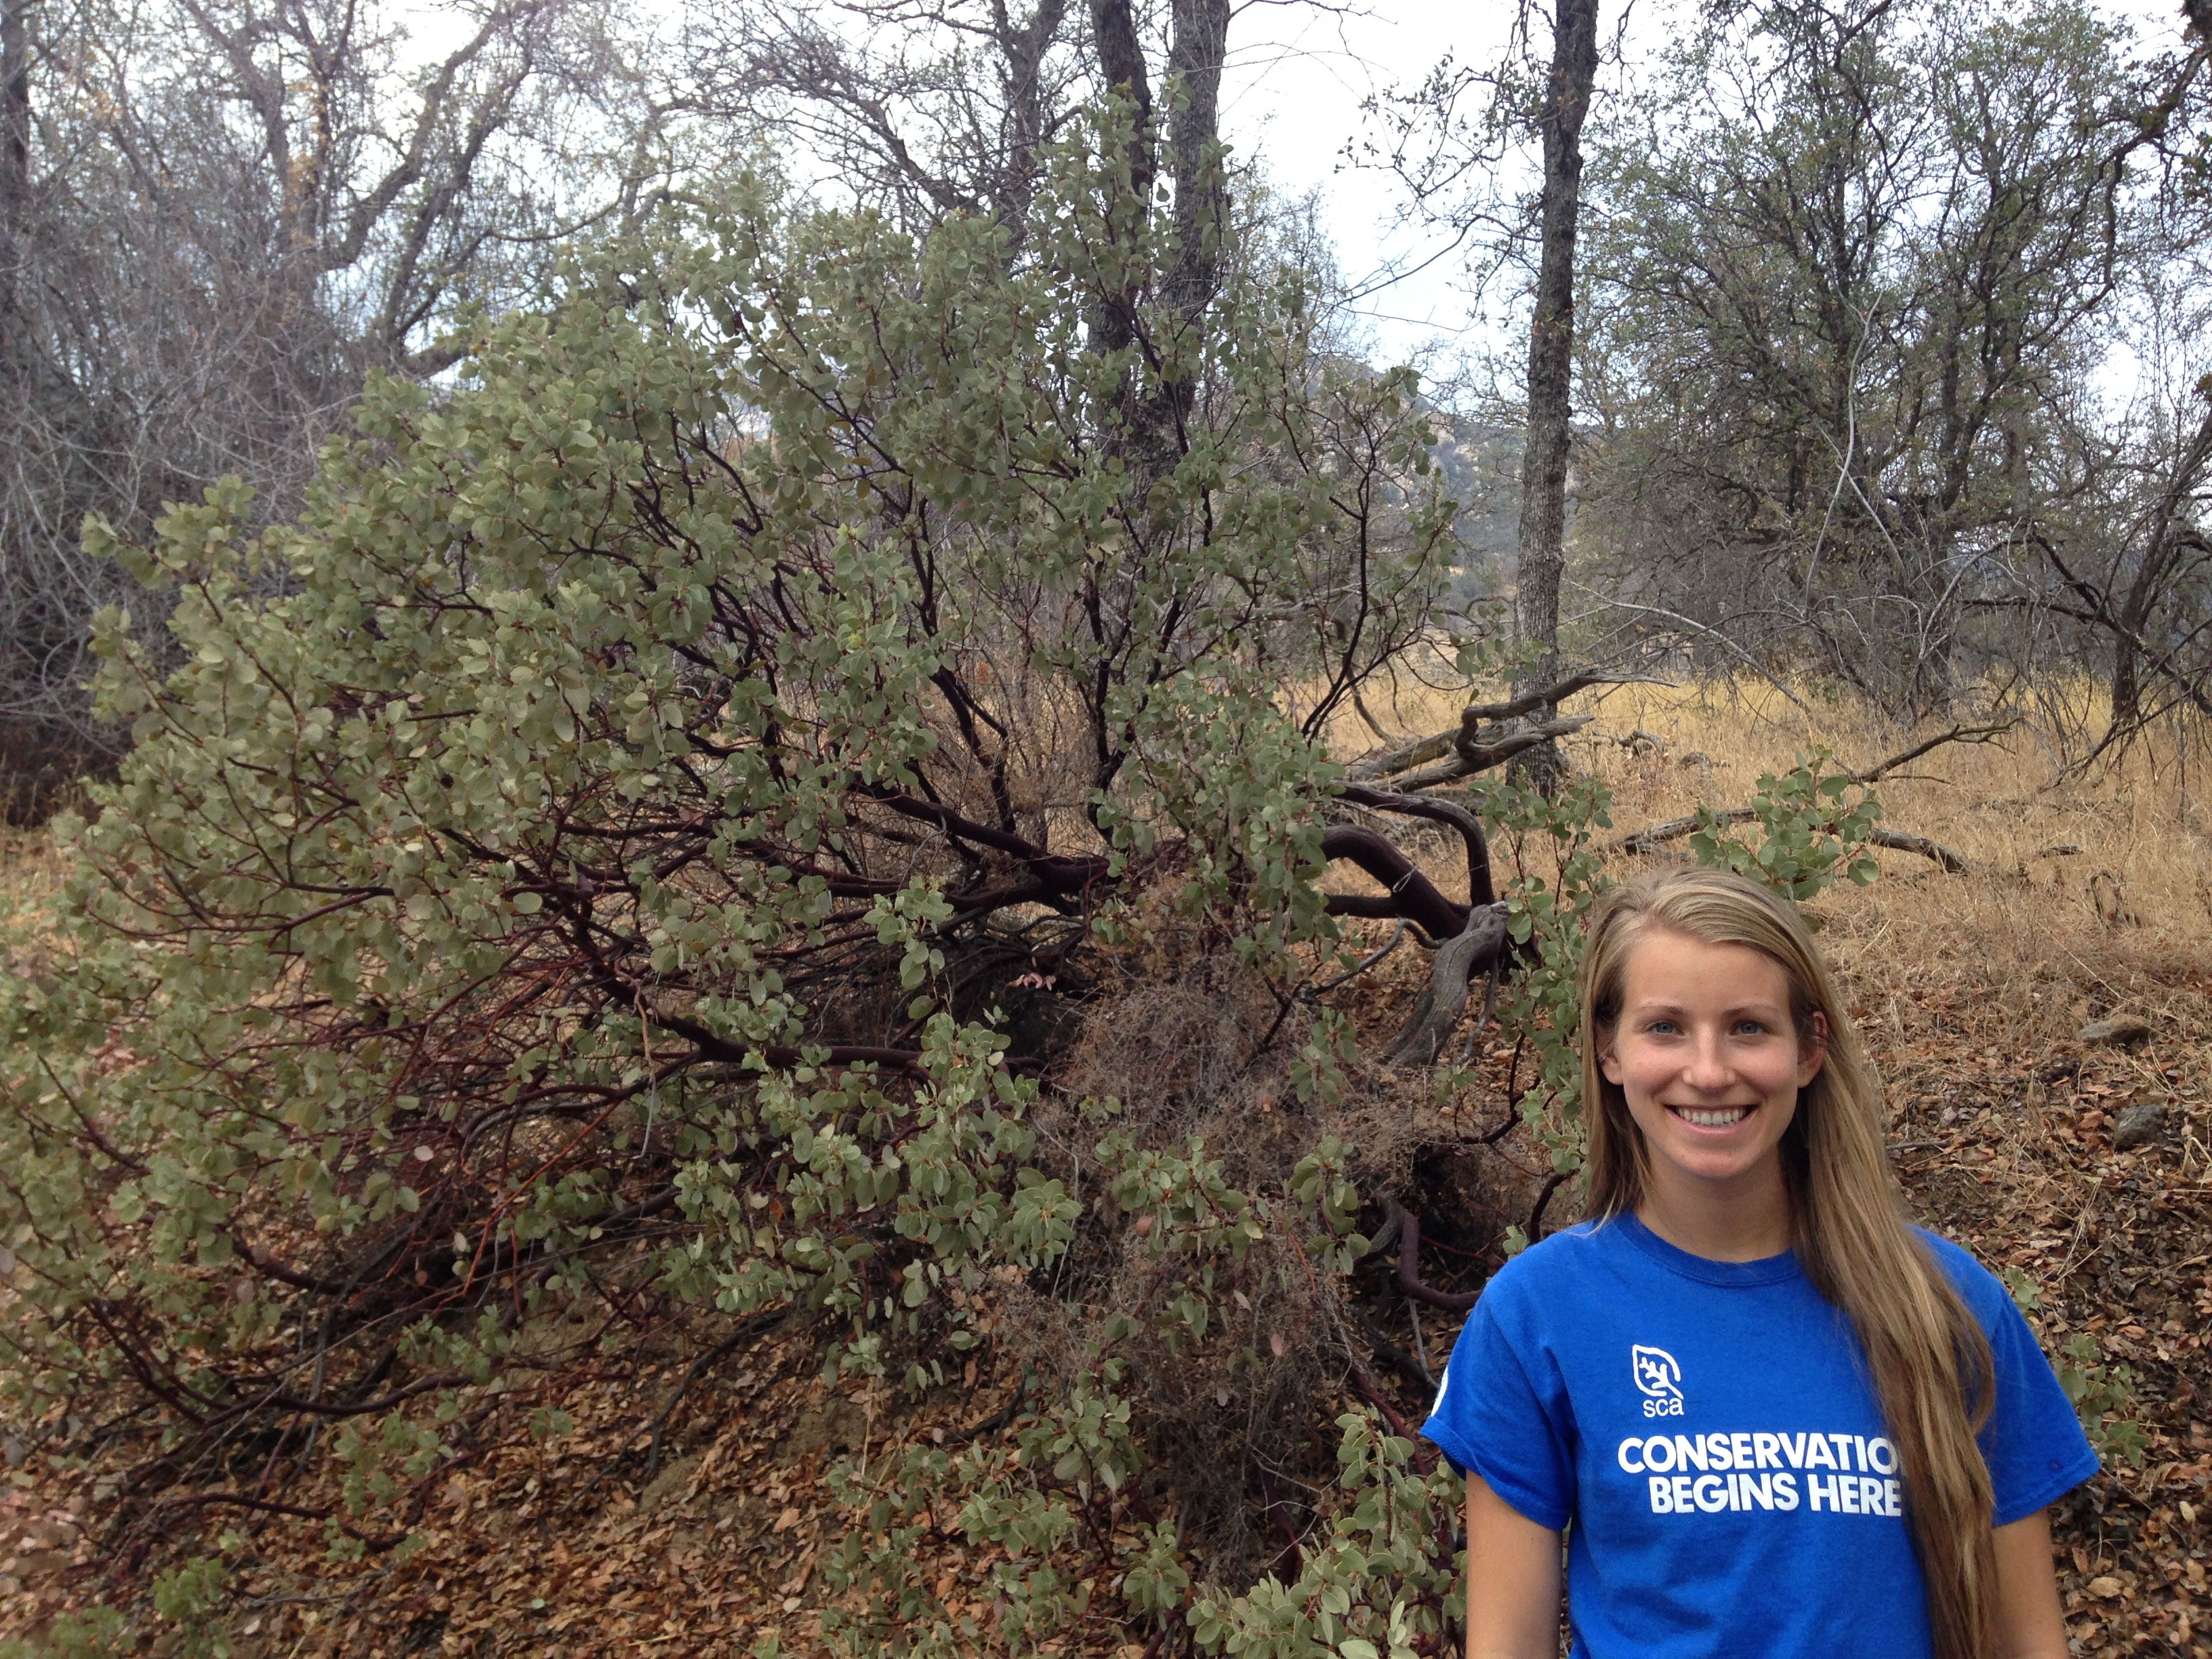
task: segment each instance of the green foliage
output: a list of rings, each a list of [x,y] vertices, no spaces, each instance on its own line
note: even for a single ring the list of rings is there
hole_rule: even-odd
[[[1018,1651],[1030,1651],[1066,1631],[1087,1612],[1097,1577],[1121,1574],[1125,1601],[1140,1614],[1162,1617],[1178,1609],[1190,1581],[1176,1553],[1174,1528],[1163,1522],[1116,1527],[1140,1457],[1131,1431],[1132,1401],[1117,1389],[1126,1373],[1121,1362],[1094,1357],[1091,1379],[1024,1421],[1012,1447],[973,1447],[954,1456],[932,1447],[910,1449],[895,1468],[886,1457],[872,1474],[847,1459],[832,1469],[829,1484],[854,1521],[824,1568],[833,1589],[860,1593],[860,1610],[825,1609],[823,1632],[837,1653],[951,1656],[975,1651],[980,1632],[972,1615],[953,1613],[935,1594],[922,1542],[957,1535],[971,1546],[995,1546],[1004,1557],[992,1567],[988,1587],[997,1602],[997,1633]]]
[[[2140,1468],[2148,1443],[2142,1427],[2132,1417],[2136,1403],[2136,1380],[2130,1367],[2106,1361],[2094,1334],[2078,1331],[2061,1344],[2054,1365],[2060,1382],[2100,1457]]]
[[[1534,1051],[1537,1077],[1521,1103],[1522,1114],[1544,1141],[1556,1172],[1569,1173],[1581,1160],[1579,1061],[1576,1048],[1583,927],[1592,906],[1609,884],[1594,842],[1595,831],[1611,827],[1609,789],[1595,777],[1571,778],[1553,799],[1525,785],[1501,784],[1483,799],[1484,816],[1495,832],[1510,837],[1515,875],[1508,887],[1510,936],[1527,952],[1517,973],[1498,998],[1502,1018]],[[1539,848],[1549,854],[1547,869],[1531,869],[1530,854]]]
[[[195,1559],[156,1577],[152,1591],[156,1614],[176,1628],[178,1644],[175,1651],[186,1659],[228,1659],[233,1650],[225,1632],[216,1617],[223,1598],[224,1563],[216,1557]]]
[[[114,1608],[103,1605],[56,1617],[40,1646],[15,1638],[0,1639],[0,1659],[118,1659],[138,1650],[137,1634],[123,1614]]]
[[[2139,1468],[2148,1444],[2142,1427],[2131,1416],[2136,1403],[2135,1376],[2129,1366],[2106,1363],[2100,1343],[2092,1334],[2078,1331],[2061,1344],[2053,1364],[2061,1386],[2100,1457]],[[2023,1270],[2015,1267],[2004,1269],[2001,1276],[2022,1314],[2033,1314],[2042,1303],[2041,1290]]]
[[[1703,804],[1696,810],[1699,826],[1689,839],[1699,862],[1751,877],[1800,902],[1814,896],[1840,873],[1859,885],[1873,881],[1880,869],[1866,848],[1881,810],[1870,787],[1827,769],[1834,757],[1818,747],[1784,773],[1763,773],[1748,811],[1763,835],[1754,848],[1726,835],[1723,816]]]
[[[1200,1650],[1250,1659],[1316,1659],[1332,1654],[1409,1659],[1419,1651],[1434,1651],[1437,1638],[1464,1620],[1464,1550],[1455,1545],[1465,1483],[1444,1464],[1404,1437],[1385,1432],[1371,1415],[1362,1411],[1339,1417],[1340,1485],[1347,1498],[1322,1542],[1308,1552],[1297,1579],[1286,1586],[1271,1574],[1243,1595],[1203,1595],[1188,1614]]]

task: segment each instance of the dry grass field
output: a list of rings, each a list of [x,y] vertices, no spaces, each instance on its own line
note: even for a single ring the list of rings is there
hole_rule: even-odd
[[[1971,995],[1975,1041],[2032,1044],[2144,997],[2146,1015],[2179,1018],[2212,966],[2212,748],[2167,731],[2115,764],[2070,779],[2035,732],[2023,726],[1984,742],[1948,744],[1876,784],[1887,827],[1925,836],[1961,855],[1968,868],[1952,876],[1916,854],[1881,851],[1881,879],[1866,889],[1838,884],[1816,902],[1832,954],[1875,1020],[1898,1027],[1917,998]],[[1804,707],[1771,686],[1725,684],[1680,690],[1638,685],[1582,694],[1566,710],[1598,718],[1565,745],[1576,768],[1602,778],[1613,793],[1612,839],[1690,812],[1700,801],[1723,807],[1750,801],[1763,772],[1787,769],[1798,755],[1825,747],[1842,770],[1866,769],[1942,729],[1903,732],[1854,706]],[[1453,724],[1452,700],[1431,694],[1370,705],[1379,718],[1417,733]],[[1332,734],[1346,754],[1375,741],[1349,719]],[[1455,865],[1441,851],[1432,873],[1448,882]]]
[[[2025,728],[1989,743],[1942,747],[1879,786],[1887,825],[1938,840],[1966,861],[1957,874],[1911,854],[1884,853],[1875,884],[1832,888],[1812,905],[1889,1091],[1897,1163],[1918,1211],[2029,1292],[2039,1330],[2136,1450],[2070,1498],[2057,1516],[2061,1578],[2075,1653],[2212,1656],[2206,1552],[2212,1525],[2212,825],[2193,750],[2169,733],[2112,768],[2068,781]],[[816,1355],[797,1340],[764,1343],[738,1374],[706,1379],[672,1430],[670,1459],[647,1484],[583,1483],[581,1472],[628,1443],[663,1387],[652,1376],[582,1381],[563,1398],[577,1432],[560,1443],[501,1445],[444,1483],[422,1518],[431,1547],[408,1565],[329,1569],[311,1528],[259,1534],[230,1648],[244,1659],[283,1655],[744,1653],[770,1637],[787,1656],[817,1650],[818,1567],[841,1528],[822,1476],[840,1451],[866,1459],[952,1434],[1014,1400],[1022,1364],[1018,1331],[947,1394],[910,1407],[887,1392],[828,1390]],[[1760,775],[1817,744],[1863,769],[1915,741],[1848,707],[1800,707],[1771,689],[1630,687],[1582,696],[1569,708],[1599,717],[1567,746],[1574,764],[1611,786],[1614,837],[1709,804],[1747,803]],[[98,1531],[76,1476],[15,1470],[0,1510],[0,1635],[33,1629],[98,1585]],[[60,866],[36,837],[0,848],[0,951],[31,948],[51,915]],[[1364,1039],[1392,1030],[1426,970],[1407,949],[1364,980],[1352,1012]],[[1370,700],[1378,720],[1408,736],[1452,724],[1451,702]],[[1491,1047],[1467,1109],[1493,1121],[1509,1089],[1507,1046]],[[984,1557],[948,1547],[937,1593],[986,1596]],[[2157,1129],[2131,1151],[2112,1144],[2123,1112],[2156,1107]],[[1382,1074],[1372,1085],[1419,1113],[1435,1109],[1419,1080]],[[2084,1040],[2090,1022],[2129,1014],[2148,1029],[2130,1042]],[[1439,884],[1455,892],[1465,867],[1440,840],[1429,860]],[[1107,1630],[1066,1650],[1139,1653]],[[1336,733],[1346,755],[1374,741],[1356,722]],[[1449,1323],[1426,1333],[1431,1358],[1449,1347]]]

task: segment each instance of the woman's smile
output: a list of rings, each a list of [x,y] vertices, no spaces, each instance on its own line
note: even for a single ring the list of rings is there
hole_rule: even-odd
[[[1738,1106],[1718,1109],[1702,1109],[1669,1104],[1667,1109],[1694,1127],[1708,1129],[1727,1128],[1741,1122],[1755,1109],[1751,1106]]]

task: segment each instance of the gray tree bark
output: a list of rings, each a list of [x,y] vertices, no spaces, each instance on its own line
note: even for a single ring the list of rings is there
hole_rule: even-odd
[[[1218,148],[1219,88],[1231,9],[1228,0],[1176,0],[1173,9],[1174,34],[1167,73],[1182,82],[1183,94],[1170,112],[1168,125],[1169,166],[1176,193],[1173,210],[1179,246],[1176,263],[1167,279],[1165,295],[1184,321],[1194,320],[1210,302],[1218,274],[1218,248],[1226,204],[1214,155]]]
[[[1580,136],[1591,97],[1597,60],[1597,0],[1554,0],[1553,63],[1539,116],[1545,172],[1540,210],[1540,258],[1530,338],[1527,429],[1518,536],[1517,614],[1522,639],[1540,647],[1540,655],[1516,677],[1516,690],[1559,679],[1559,599],[1563,569],[1566,477],[1570,458],[1574,319],[1574,262],[1583,161]],[[1549,793],[1556,788],[1565,764],[1556,744],[1547,740],[1518,757],[1516,771]],[[1556,709],[1544,707],[1530,716],[1539,723],[1555,718]]]
[[[12,359],[18,322],[18,287],[22,258],[21,245],[29,221],[29,147],[31,106],[27,13],[32,0],[0,0],[0,355]]]
[[[1149,392],[1139,392],[1140,376],[1132,373],[1124,382],[1122,446],[1142,477],[1156,480],[1174,469],[1185,447],[1184,425],[1194,390],[1177,360],[1211,303],[1219,275],[1219,247],[1225,201],[1217,162],[1219,87],[1231,14],[1229,0],[1175,0],[1164,81],[1180,83],[1181,94],[1168,112],[1164,135],[1152,131],[1155,104],[1131,0],[1091,0],[1093,40],[1103,81],[1129,99],[1136,125],[1130,153],[1130,193],[1138,199],[1131,232],[1149,217],[1153,191],[1164,166],[1172,190],[1176,252],[1160,279],[1159,295],[1169,306],[1164,334],[1152,344],[1155,384]],[[1138,293],[1101,293],[1093,301],[1091,326],[1094,349],[1121,351],[1137,341]]]

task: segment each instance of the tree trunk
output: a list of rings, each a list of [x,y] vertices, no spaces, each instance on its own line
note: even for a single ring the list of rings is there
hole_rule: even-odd
[[[1540,211],[1540,258],[1530,339],[1527,428],[1518,542],[1517,610],[1522,638],[1540,647],[1540,657],[1522,670],[1516,690],[1559,679],[1559,599],[1563,568],[1565,490],[1571,443],[1575,247],[1583,163],[1580,135],[1591,97],[1597,58],[1597,0],[1554,0],[1553,62],[1539,116],[1545,169]],[[1524,753],[1516,763],[1520,775],[1550,793],[1556,788],[1564,764],[1556,744],[1547,742]],[[1539,722],[1555,717],[1556,710],[1543,708],[1530,717]]]
[[[29,155],[30,122],[30,64],[27,14],[32,0],[0,0],[0,358],[12,362],[17,345],[21,269],[26,255],[30,211]]]
[[[1218,280],[1219,245],[1225,214],[1225,198],[1218,168],[1218,95],[1231,9],[1229,0],[1174,0],[1174,38],[1167,71],[1182,82],[1182,93],[1169,117],[1169,168],[1175,189],[1174,217],[1178,247],[1164,294],[1186,327],[1209,305]]]
[[[1105,654],[1121,660],[1145,630],[1172,626],[1167,617],[1140,614],[1146,568],[1182,520],[1174,504],[1160,517],[1152,489],[1176,471],[1188,448],[1186,419],[1194,400],[1195,352],[1218,279],[1224,203],[1218,162],[1218,96],[1231,0],[1171,0],[1172,31],[1160,94],[1169,100],[1163,144],[1133,0],[1089,0],[1092,37],[1103,82],[1127,99],[1132,120],[1126,198],[1109,206],[1108,234],[1126,240],[1122,254],[1138,252],[1152,217],[1156,184],[1164,170],[1172,186],[1176,246],[1165,269],[1153,276],[1140,260],[1103,259],[1106,270],[1120,265],[1136,282],[1119,290],[1102,285],[1089,301],[1088,332],[1095,353],[1122,352],[1139,344],[1139,306],[1146,295],[1139,283],[1157,281],[1152,334],[1121,370],[1101,445],[1127,465],[1129,508],[1122,521],[1128,544],[1113,557],[1091,561],[1081,600]],[[1091,786],[1103,793],[1115,776],[1127,754],[1121,724],[1109,710],[1118,672],[1097,674],[1085,690],[1094,757]]]
[[[1149,76],[1130,0],[1093,0],[1091,8],[1094,44],[1103,79],[1109,90],[1124,94],[1131,101],[1133,128],[1127,154],[1130,173],[1129,190],[1138,201],[1140,215],[1148,209],[1156,168],[1151,141],[1152,101]]]
[[[1006,111],[1007,144],[1004,173],[994,194],[993,205],[1009,234],[1009,253],[1018,254],[1025,244],[1045,129],[1043,61],[1060,33],[1069,0],[1041,0],[1026,22],[1017,27],[1006,20],[998,25],[998,42],[1006,64],[1003,72]]]
[[[1133,235],[1149,212],[1155,176],[1155,158],[1152,143],[1152,103],[1150,81],[1130,0],[1092,0],[1091,9],[1094,46],[1106,88],[1127,98],[1133,128],[1127,153],[1128,171],[1127,233]],[[1133,290],[1103,289],[1093,295],[1088,325],[1091,350],[1103,354],[1126,350],[1136,341],[1136,294]],[[1128,398],[1126,380],[1120,400],[1126,407]],[[1109,212],[1109,227],[1121,216]]]
[[[1159,282],[1159,296],[1169,308],[1155,385],[1149,392],[1140,390],[1143,375],[1126,375],[1121,397],[1122,429],[1115,441],[1137,476],[1149,485],[1173,471],[1185,449],[1183,428],[1194,393],[1188,358],[1218,278],[1219,246],[1226,202],[1218,169],[1218,93],[1231,9],[1229,0],[1172,0],[1173,32],[1164,76],[1181,88],[1168,112],[1164,155],[1152,130],[1154,102],[1130,0],[1091,0],[1094,43],[1107,85],[1128,97],[1137,125],[1130,155],[1130,195],[1136,199],[1127,233],[1133,238],[1150,213],[1154,187],[1163,166],[1172,185],[1176,248]],[[1096,295],[1090,324],[1094,349],[1122,350],[1137,340],[1137,292]]]

